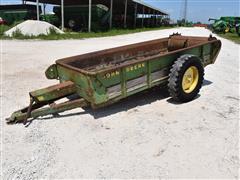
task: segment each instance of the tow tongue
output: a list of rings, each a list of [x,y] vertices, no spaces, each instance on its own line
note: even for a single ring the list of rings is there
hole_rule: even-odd
[[[83,98],[79,98],[74,100],[70,100],[62,103],[57,104],[53,103],[58,100],[68,96],[76,93],[76,87],[72,81],[65,81],[65,82],[45,88],[34,91],[29,93],[30,97],[30,103],[28,107],[24,108],[13,113],[10,117],[6,119],[7,123],[12,123],[23,122],[23,124],[26,124],[29,118],[36,118],[40,116],[43,116],[51,114],[56,114],[64,111],[73,109],[77,107],[83,107],[88,105],[87,100],[86,102]],[[46,105],[50,105],[47,107],[42,107]]]

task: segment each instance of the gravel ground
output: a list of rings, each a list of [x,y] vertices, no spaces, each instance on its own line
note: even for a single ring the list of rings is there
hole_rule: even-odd
[[[3,50],[2,54],[3,60],[3,81],[1,85],[3,92],[1,99],[3,103],[1,118],[2,136],[2,164],[3,170],[2,179],[71,178],[233,178],[238,179],[239,158],[238,154],[239,118],[239,45],[221,38],[223,45],[221,52],[215,64],[207,67],[204,84],[198,98],[189,103],[177,105],[172,102],[165,90],[155,89],[143,94],[136,95],[111,106],[95,111],[88,109],[77,109],[63,113],[57,118],[40,118],[33,121],[27,129],[22,124],[6,125],[4,119],[14,111],[27,105],[29,100],[28,92],[43,87],[58,83],[54,80],[46,80],[44,70],[58,58],[104,49],[167,36],[175,32],[179,32],[185,35],[208,36],[211,32],[202,28],[180,28],[178,29],[164,30],[109,37],[80,40],[46,41],[31,40],[25,41],[9,40],[3,41]]]

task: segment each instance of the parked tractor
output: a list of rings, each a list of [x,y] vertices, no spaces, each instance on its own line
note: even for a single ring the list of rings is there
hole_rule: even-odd
[[[214,22],[211,26],[211,30],[212,28],[213,32],[220,33],[226,33],[230,32],[232,33],[236,32],[239,36],[240,35],[239,26],[240,21],[240,17],[237,17],[228,16],[224,17],[220,17],[220,19],[209,18],[209,21],[214,21]]]
[[[65,18],[64,22],[65,26],[66,27],[75,31],[87,31],[88,23],[89,9],[88,5],[79,5],[75,6],[65,6],[64,9]],[[92,30],[95,31],[93,30],[103,29],[108,24],[109,16],[110,15],[108,7],[105,6],[100,4],[96,4],[98,5],[92,5],[92,11],[91,9],[92,17],[91,19],[92,23]],[[59,6],[54,6],[53,8],[53,12],[54,12],[60,21],[61,18],[61,7]]]

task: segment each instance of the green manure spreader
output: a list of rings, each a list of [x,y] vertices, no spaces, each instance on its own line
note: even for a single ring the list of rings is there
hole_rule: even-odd
[[[221,47],[221,41],[212,36],[206,37],[198,37],[182,36],[179,34],[174,34],[169,37],[115,48],[90,53],[58,60],[46,70],[45,74],[48,79],[57,79],[61,83],[49,87],[30,92],[30,102],[29,106],[13,113],[10,117],[6,119],[8,123],[22,122],[27,123],[29,118],[35,118],[51,114],[54,114],[79,107],[91,106],[94,109],[109,105],[134,94],[159,85],[168,85],[168,89],[171,97],[176,101],[185,102],[193,100],[198,93],[202,85],[204,77],[204,67],[215,62]],[[65,102],[56,104],[56,101],[65,97],[73,97],[74,94],[75,98],[70,98]]]

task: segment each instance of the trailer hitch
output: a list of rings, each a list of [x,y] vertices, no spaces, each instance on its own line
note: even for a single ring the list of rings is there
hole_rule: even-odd
[[[45,88],[34,91],[29,93],[30,97],[30,102],[28,107],[22,109],[15,112],[8,118],[6,118],[7,123],[14,123],[23,122],[24,126],[27,123],[29,118],[36,118],[42,116],[53,114],[55,114],[69,110],[79,107],[84,107],[88,105],[88,102],[82,98],[72,99],[74,100],[69,100],[65,102],[57,104],[55,104],[55,101],[59,100],[65,97],[72,95],[76,93],[76,87],[73,82],[69,81],[67,81],[62,83]],[[46,106],[48,107],[43,107]]]

